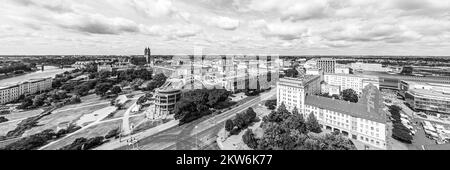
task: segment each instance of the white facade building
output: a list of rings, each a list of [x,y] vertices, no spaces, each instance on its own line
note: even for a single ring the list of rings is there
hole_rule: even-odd
[[[306,117],[310,114],[314,114],[322,127],[327,130],[336,131],[351,139],[364,145],[364,149],[386,149],[386,120],[384,111],[382,109],[382,99],[377,87],[370,85],[364,89],[364,96],[359,103],[352,103],[340,100],[333,99],[312,95],[311,91],[315,91],[316,88],[315,81],[309,81],[289,79],[281,79],[277,85],[277,105],[284,103],[287,109],[291,111],[295,107],[298,109],[299,113]]]
[[[361,94],[364,87],[365,87],[369,84],[371,84],[375,86],[379,89],[379,78],[375,76],[360,75],[346,74],[325,74],[324,77],[324,82],[330,85],[339,86],[342,92],[342,90],[351,89],[355,90],[358,94]]]
[[[335,95],[340,95],[341,90],[340,86],[325,84],[327,83],[322,83],[321,86],[321,92],[324,93],[328,93],[330,96]]]
[[[45,78],[41,79],[32,79],[28,81],[22,82],[17,84],[4,87],[0,87],[0,104],[4,104],[18,99],[21,95],[26,94],[32,94],[50,89],[52,88],[52,78]]]
[[[335,73],[338,74],[350,74],[350,68],[346,66],[341,65],[337,65],[335,69]]]
[[[292,78],[284,78],[280,79],[277,83],[277,105],[279,105],[283,102],[288,110],[291,110],[296,107],[300,111],[304,105],[305,95],[310,94],[319,94],[321,89],[320,82],[320,76],[307,75],[304,79]]]

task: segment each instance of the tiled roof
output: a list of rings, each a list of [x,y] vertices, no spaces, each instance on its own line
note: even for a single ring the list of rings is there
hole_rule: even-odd
[[[378,113],[379,111],[378,109],[370,110],[372,111],[368,112],[367,106],[361,103],[353,103],[341,100],[333,99],[319,96],[315,96],[309,95],[307,96],[306,97],[305,104],[308,105],[341,113],[349,115],[355,117],[370,120],[381,123],[385,123],[385,117],[382,113]]]
[[[318,96],[312,96],[310,95],[306,96],[305,103],[307,105],[318,107],[324,109],[330,110],[349,115],[355,117],[370,120],[381,123],[386,123],[386,116],[383,110],[383,102],[380,100],[382,99],[378,90],[373,85],[369,85],[363,90],[364,92],[363,97],[360,98],[358,103],[353,103],[341,100],[329,98]],[[370,100],[370,102],[367,101]]]

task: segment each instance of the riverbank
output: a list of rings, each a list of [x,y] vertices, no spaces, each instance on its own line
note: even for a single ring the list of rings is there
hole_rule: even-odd
[[[32,79],[36,79],[52,77],[53,79],[55,76],[55,75],[63,73],[67,71],[71,71],[75,69],[73,68],[61,68],[63,69],[53,66],[45,66],[43,71],[40,70],[28,73],[26,73],[22,75],[9,77],[10,78],[0,79],[0,87],[16,84],[18,83]]]
[[[32,71],[30,72],[26,72],[17,74],[13,73],[8,74],[6,75],[4,74],[0,76],[0,81],[6,79],[15,77],[20,76],[31,73],[35,72],[36,71]]]

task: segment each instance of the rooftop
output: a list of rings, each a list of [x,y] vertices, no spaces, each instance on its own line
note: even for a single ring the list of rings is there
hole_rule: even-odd
[[[358,103],[353,103],[341,100],[337,100],[335,99],[318,96],[314,96],[308,95],[305,100],[305,104],[325,109],[330,110],[349,115],[354,117],[361,118],[373,121],[380,123],[386,123],[386,118],[384,112],[382,111],[383,107],[381,99],[382,99],[378,91],[373,88],[373,84],[372,86],[365,87],[363,96]]]
[[[307,84],[313,80],[321,77],[318,75],[304,75],[303,77],[299,78],[292,78],[288,77],[282,78],[278,81],[281,83],[288,83],[299,84],[301,86]]]
[[[450,92],[446,92],[448,93],[433,90],[421,89],[409,89],[409,92],[415,95],[420,95],[428,98],[430,98],[426,96],[430,96],[442,98],[450,100]]]

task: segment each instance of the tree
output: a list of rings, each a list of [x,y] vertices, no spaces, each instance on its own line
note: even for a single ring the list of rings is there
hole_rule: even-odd
[[[75,95],[73,96],[72,96],[70,100],[70,104],[74,104],[81,103],[81,99],[80,96],[76,95]]]
[[[246,125],[246,119],[244,115],[245,114],[239,113],[238,113],[235,118],[234,121],[233,121],[237,128],[238,130],[239,128],[239,130],[244,128]]]
[[[77,85],[74,90],[74,93],[80,96],[86,96],[89,92],[90,88],[91,89],[88,84],[84,83],[83,84]]]
[[[129,82],[125,80],[121,81],[119,84],[122,86],[120,87],[125,87],[129,85]]]
[[[33,99],[32,101],[31,97],[26,97],[22,103],[16,108],[21,109],[26,109],[31,106],[33,105]]]
[[[268,100],[265,102],[265,106],[270,110],[272,110],[276,109],[277,102],[276,98],[275,100]]]
[[[348,101],[355,103],[359,102],[358,101],[358,96],[356,92],[357,91],[355,91],[352,89],[347,89],[343,91],[342,94],[343,100]]]
[[[97,84],[95,88],[95,92],[97,95],[104,96],[108,90],[112,87],[112,84],[110,83],[99,83],[101,84]]]
[[[297,77],[299,73],[296,69],[292,68],[284,71],[285,72],[285,76],[288,77],[293,77],[293,78]]]
[[[297,107],[294,107],[293,111],[292,109],[292,114],[295,115],[299,115],[300,113],[298,111]],[[302,117],[303,119],[303,116]]]
[[[244,143],[249,147],[253,149],[256,149],[258,147],[258,143],[257,139],[256,139],[254,134],[251,129],[248,129],[244,134],[242,137]]]
[[[99,78],[102,79],[106,79],[110,77],[111,76],[111,72],[107,71],[100,71],[99,74]]]
[[[256,119],[257,115],[257,113],[253,110],[254,109],[250,107],[250,108],[247,109],[245,115],[246,115],[247,121],[246,121],[248,124],[252,122]]]
[[[69,91],[69,92],[74,90],[75,86],[75,83],[65,83],[61,86],[61,90]]]
[[[111,89],[111,93],[116,94],[118,94],[122,92],[122,90],[119,86],[115,86]]]
[[[33,104],[32,107],[36,108],[42,106],[44,103],[45,98],[46,100],[46,95],[44,94],[39,94],[41,95],[36,95],[33,100]]]
[[[283,128],[287,129],[291,129],[296,130],[299,132],[303,134],[306,134],[308,131],[305,121],[303,117],[303,115],[299,114],[293,114],[290,116],[284,121],[282,123]]]
[[[115,129],[110,130],[106,136],[105,134],[105,139],[109,139],[115,137],[119,135],[119,128],[115,128]]]
[[[320,125],[317,120],[314,114],[311,112],[308,116],[308,118],[306,124],[308,130],[315,133],[321,133],[322,131],[320,127]]]
[[[285,103],[281,103],[277,110],[278,111],[273,111],[268,115],[263,118],[263,121],[266,122],[273,122],[278,123],[283,121],[292,114],[286,109],[286,108],[284,104]]]
[[[329,98],[330,96],[328,92],[324,93],[319,94],[319,96],[325,97]]]
[[[407,128],[401,123],[394,123],[392,132],[392,136],[393,138],[406,143],[412,143],[410,142],[414,139],[413,138],[410,133],[410,130]]]
[[[130,85],[133,90],[137,90],[139,89],[139,85],[140,87],[144,82],[144,80],[139,78],[137,78],[133,80],[130,84]]]
[[[6,115],[11,113],[11,111],[9,110],[1,110],[0,113],[0,115]]]
[[[228,119],[225,123],[225,130],[228,132],[232,131],[234,128],[234,124],[232,120],[230,119]]]
[[[151,91],[155,89],[160,87],[161,86],[166,82],[167,78],[163,73],[158,73],[160,74],[155,75],[152,80],[153,81],[150,81],[147,85],[147,86],[146,90]]]
[[[118,110],[122,110],[124,106],[124,104],[118,103],[116,103],[115,106]]]
[[[52,129],[48,129],[39,133],[31,135],[32,136],[25,137],[4,147],[5,150],[31,150],[36,149],[40,147],[45,145],[49,140],[53,139],[56,135]]]
[[[277,111],[278,113],[283,114],[287,113],[290,114],[285,105],[283,101],[278,108]]]
[[[334,93],[331,97],[335,99],[339,99],[341,97],[339,95],[335,94]]]
[[[0,123],[7,122],[8,120],[8,119],[4,117],[0,117]]]

